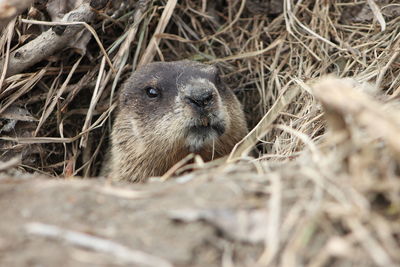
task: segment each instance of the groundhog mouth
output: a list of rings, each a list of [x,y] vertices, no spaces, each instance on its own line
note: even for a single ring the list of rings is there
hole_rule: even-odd
[[[219,136],[221,136],[225,131],[225,126],[220,123],[212,125],[205,126],[201,125],[199,125],[193,126],[189,128],[189,132],[196,135],[205,136],[210,135],[210,133],[214,133],[214,132]]]
[[[222,135],[225,131],[225,126],[222,121],[218,121],[211,124],[205,125],[201,124],[194,124],[188,127],[186,139],[186,144],[188,145],[190,152],[197,152],[202,149],[205,145],[212,144],[212,141],[216,139]]]

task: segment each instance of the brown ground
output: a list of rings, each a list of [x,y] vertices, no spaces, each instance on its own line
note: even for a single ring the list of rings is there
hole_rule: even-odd
[[[225,212],[228,217],[231,212],[253,209],[258,205],[263,205],[264,197],[254,198],[244,192],[246,187],[243,180],[212,177],[199,177],[186,183],[178,183],[171,181],[164,183],[154,182],[147,184],[135,185],[119,184],[111,186],[105,181],[93,180],[49,180],[45,178],[37,178],[19,179],[15,177],[0,179],[0,209],[2,213],[0,224],[0,266],[133,266],[147,266],[138,263],[139,259],[115,255],[110,250],[101,252],[64,239],[62,233],[55,238],[29,232],[29,224],[35,222],[54,226],[111,241],[124,246],[130,250],[140,251],[164,260],[175,266],[221,266],[232,261],[241,266],[253,266],[262,253],[262,247],[245,242],[239,242],[211,223],[197,220],[187,223],[177,221],[173,217],[174,212],[188,213],[200,210],[212,211],[216,213]],[[161,266],[160,263],[152,263],[149,257],[149,266]]]

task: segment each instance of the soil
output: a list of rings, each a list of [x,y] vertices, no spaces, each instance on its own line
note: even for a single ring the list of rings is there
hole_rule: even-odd
[[[253,266],[263,252],[263,244],[239,239],[220,227],[211,220],[197,219],[179,219],[173,214],[188,214],[200,211],[221,211],[213,214],[229,214],[229,211],[250,211],[265,204],[265,196],[249,193],[247,179],[239,174],[221,178],[216,173],[199,175],[189,174],[177,180],[172,179],[165,182],[154,181],[144,184],[111,183],[104,179],[82,179],[59,180],[36,176],[28,177],[1,177],[0,182],[0,209],[2,213],[0,223],[0,266],[175,266],[229,266],[233,263],[238,266]]]

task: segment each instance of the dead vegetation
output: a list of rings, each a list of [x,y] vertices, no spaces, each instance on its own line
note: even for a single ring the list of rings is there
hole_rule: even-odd
[[[400,182],[399,178],[400,150],[400,106],[398,102],[400,91],[400,3],[388,0],[348,1],[296,1],[292,0],[276,1],[237,0],[219,1],[100,1],[49,1],[34,1],[33,6],[5,28],[0,39],[2,72],[0,94],[0,148],[2,160],[11,160],[0,165],[3,172],[12,167],[63,177],[81,176],[91,177],[97,174],[106,150],[111,114],[114,109],[118,87],[130,71],[149,61],[189,59],[218,64],[228,85],[236,91],[242,100],[252,132],[233,151],[227,162],[214,162],[207,164],[198,161],[193,165],[199,178],[211,174],[215,180],[238,173],[249,182],[248,191],[268,197],[266,202],[254,212],[268,213],[265,221],[254,220],[254,226],[262,236],[256,243],[263,243],[264,251],[256,261],[261,266],[394,266],[400,264]],[[194,214],[194,218],[215,221],[216,215],[201,211]],[[246,155],[256,147],[260,157],[254,160]],[[84,18],[75,20],[68,12],[86,14]],[[179,220],[190,221],[187,214],[179,213]],[[184,171],[185,167],[173,169],[178,175]],[[328,73],[334,76],[320,79]],[[257,215],[246,216],[251,221]],[[224,230],[235,232],[235,227]]]

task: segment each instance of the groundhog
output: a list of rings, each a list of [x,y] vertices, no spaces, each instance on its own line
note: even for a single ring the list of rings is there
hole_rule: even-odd
[[[229,154],[236,143],[248,133],[241,105],[232,90],[226,87],[221,80],[218,69],[214,66],[186,60],[171,62],[154,62],[140,68],[131,75],[124,84],[119,97],[118,112],[115,119],[111,136],[111,142],[110,177],[115,180],[125,180],[133,182],[145,181],[149,177],[162,175],[175,164],[191,153],[197,154],[207,161]]]

